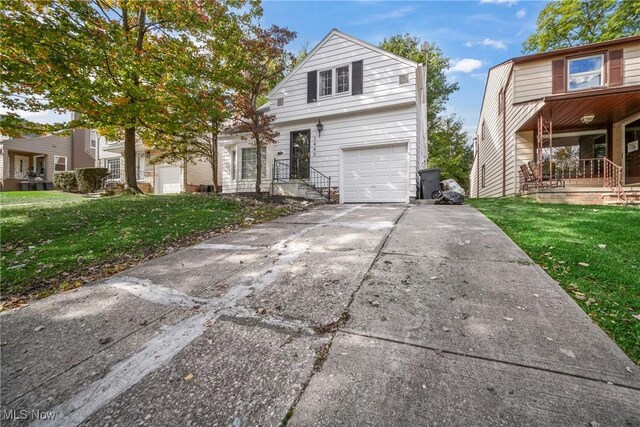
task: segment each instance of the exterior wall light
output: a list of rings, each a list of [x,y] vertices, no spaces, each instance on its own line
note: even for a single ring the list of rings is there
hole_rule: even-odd
[[[595,117],[595,114],[585,114],[580,120],[583,124],[587,125],[591,123]]]
[[[318,131],[319,136],[320,136],[322,131],[324,127],[319,118],[318,124],[317,122],[316,127]]]

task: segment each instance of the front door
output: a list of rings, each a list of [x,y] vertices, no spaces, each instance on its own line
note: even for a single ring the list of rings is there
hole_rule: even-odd
[[[625,136],[624,141],[625,163],[624,161],[625,177],[625,184],[640,184],[640,119],[626,125],[624,134]]]
[[[290,179],[308,179],[310,175],[310,138],[311,134],[310,130],[292,131],[290,135],[291,142],[290,147],[291,158]]]
[[[37,156],[34,158],[35,162],[35,173],[39,176],[44,178],[46,175],[46,167],[45,156]]]
[[[23,179],[27,178],[27,174],[29,171],[29,157],[20,155],[14,155],[14,174],[13,178],[18,179]]]

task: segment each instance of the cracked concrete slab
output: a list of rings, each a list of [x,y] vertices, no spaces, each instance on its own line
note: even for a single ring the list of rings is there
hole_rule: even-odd
[[[239,249],[235,250],[220,249],[216,250],[189,248],[151,261],[132,268],[116,276],[129,276],[141,279],[147,279],[159,285],[170,287],[190,295],[198,295],[215,287],[220,282],[224,280],[255,262],[262,259],[270,252],[268,249],[256,250]],[[224,289],[218,287],[220,294]]]
[[[46,388],[51,394],[60,387],[51,381],[58,376],[100,353],[109,354],[113,345],[146,327],[155,331],[163,325],[168,325],[191,310],[186,307],[167,307],[142,300],[123,290],[98,284],[85,287],[53,296],[15,311],[1,314],[2,330],[2,391],[2,402],[8,404],[37,388]],[[105,368],[117,360],[112,358],[100,368]],[[178,310],[173,314],[169,315],[170,310]],[[135,345],[129,349],[134,351]]]
[[[309,250],[316,251],[336,251],[347,252],[351,251],[364,252],[377,252],[384,239],[389,234],[390,230],[389,226],[385,225],[365,228],[353,227],[331,223],[319,227],[307,233],[298,240],[302,244],[308,245]]]
[[[388,254],[379,257],[370,271],[350,311],[351,317],[345,326],[347,330],[514,363],[544,368],[640,388],[640,375],[628,372],[627,367],[633,366],[631,361],[555,282],[538,266],[504,262],[482,261],[453,262],[449,259],[392,255]]]
[[[269,246],[274,245],[305,228],[305,224],[285,223],[280,223],[271,222],[252,226],[238,231],[221,235],[205,241],[202,243],[209,244],[244,245],[261,246]]]
[[[484,260],[511,261],[527,263],[532,263],[529,257],[514,243],[492,222],[478,211],[468,206],[412,206],[400,220],[396,232],[391,235],[381,252],[432,257],[445,257],[455,260]]]
[[[263,310],[269,314],[308,321],[314,325],[326,325],[339,319],[342,313],[346,311],[352,295],[360,284],[363,277],[376,255],[371,253],[350,252],[346,253],[326,251],[327,252],[305,252],[298,257],[295,263],[288,268],[279,272],[275,278],[273,284],[258,292],[252,294],[238,303],[254,310]]]
[[[402,344],[353,335],[338,333],[332,345],[331,352],[320,372],[314,375],[287,425],[294,426],[359,425],[410,425],[539,426],[640,425],[640,391],[543,371],[444,353]]]
[[[311,374],[317,351],[326,339],[293,332],[275,327],[265,327],[256,323],[243,324],[220,318],[208,331],[175,357],[169,364],[160,368],[87,419],[82,425],[88,426],[145,425],[153,426],[182,425],[224,426],[237,425],[278,425],[286,416],[287,412]]]

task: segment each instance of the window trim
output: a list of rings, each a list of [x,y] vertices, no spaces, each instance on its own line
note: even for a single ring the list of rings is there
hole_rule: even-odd
[[[121,158],[119,157],[115,157],[111,158],[107,158],[106,161],[106,165],[107,169],[111,174],[112,170],[110,164],[113,162],[117,162],[118,167],[113,169],[118,172],[116,176],[112,174],[109,178],[113,180],[115,179],[118,180],[121,178]]]
[[[244,166],[245,150],[256,150],[257,154],[257,147],[241,147],[240,150],[240,180],[254,182],[256,179],[256,177],[250,178],[244,178]],[[263,160],[262,179],[267,179],[267,166],[268,162],[264,161],[267,159],[267,147],[261,147],[264,152]]]
[[[337,65],[333,67],[321,69],[316,70],[318,74],[317,83],[317,89],[318,99],[326,99],[334,97],[346,96],[350,96],[352,94],[353,86],[352,63],[347,63],[345,64]],[[342,92],[337,93],[337,68],[348,68],[349,90]],[[331,87],[332,93],[327,95],[322,95],[322,82],[321,73],[331,71],[332,83]]]
[[[54,155],[54,172],[59,172],[68,171],[68,161],[67,156],[62,156]],[[56,166],[58,166],[58,160],[61,159],[62,157],[65,161],[64,162],[64,170],[62,171],[56,170]]]
[[[607,84],[605,70],[605,53],[598,53],[585,56],[578,56],[566,58],[566,92],[573,92],[603,88],[607,87]],[[570,72],[570,67],[572,62],[575,61],[589,59],[593,58],[600,58],[601,62],[600,71],[600,80],[601,84],[597,86],[585,88],[577,88],[571,89],[570,87],[572,74]],[[582,75],[593,74],[593,70],[588,72],[575,73],[572,75]]]

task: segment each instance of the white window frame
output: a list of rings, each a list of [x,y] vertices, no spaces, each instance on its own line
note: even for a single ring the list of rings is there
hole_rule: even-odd
[[[108,171],[112,173],[112,170],[110,166],[112,163],[117,162],[118,167],[113,169],[113,171],[117,171],[117,175],[115,176],[112,174],[109,179],[115,180],[119,180],[121,177],[121,159],[120,157],[116,157],[114,158],[110,158],[106,159],[106,166]]]
[[[255,181],[257,176],[253,178],[244,178],[244,169],[243,167],[245,163],[244,161],[245,155],[245,150],[256,150],[257,155],[257,147],[243,147],[239,149],[241,154],[240,157],[240,179],[243,181]],[[262,169],[261,171],[262,175],[262,179],[267,179],[267,161],[266,161],[268,153],[266,147],[262,147],[262,150],[264,150],[262,160]],[[257,162],[257,156],[256,159]]]
[[[596,55],[582,56],[580,57],[568,58],[566,68],[567,75],[566,77],[567,85],[566,89],[571,92],[576,91],[593,89],[597,88],[606,87],[604,68],[605,65],[604,60],[604,54],[594,54]],[[570,72],[571,62],[589,59],[593,58],[599,58],[601,63],[600,70],[600,86],[596,86],[587,88],[576,88],[572,89],[570,88],[571,80],[572,75],[576,76],[594,74],[594,71],[584,72],[571,74]]]
[[[338,65],[334,67],[322,69],[318,70],[318,74],[317,91],[319,99],[323,99],[328,98],[351,95],[353,86],[352,77],[352,67],[350,62],[346,64]],[[348,68],[349,89],[350,90],[338,93],[337,90],[338,85],[337,78],[337,68]],[[320,74],[327,71],[331,71],[331,77],[332,81],[331,88],[332,93],[327,95],[322,95],[322,80]]]
[[[90,133],[90,148],[95,149],[97,145],[98,137],[97,133],[95,130],[91,130]]]
[[[326,69],[318,70],[318,94],[319,98],[328,98],[334,96],[335,93],[334,88],[334,81],[335,83],[334,74],[334,69],[332,68],[328,68],[330,69]],[[322,95],[322,78],[320,74],[328,72],[331,74],[331,88],[332,94]]]
[[[58,164],[58,160],[62,158],[63,160],[64,158],[64,171],[67,171],[68,169],[68,160],[66,156],[55,156],[54,154],[54,172],[63,172],[55,169]]]

